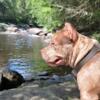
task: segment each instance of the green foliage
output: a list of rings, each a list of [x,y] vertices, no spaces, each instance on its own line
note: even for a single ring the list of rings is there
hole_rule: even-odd
[[[23,22],[31,24],[35,22],[36,23],[40,26],[43,26],[49,29],[50,30],[52,30],[54,27],[62,25],[61,24],[61,20],[60,22],[59,17],[60,13],[57,13],[57,9],[52,7],[51,8],[51,3],[47,0],[2,0],[1,2],[0,0],[0,5],[2,5],[0,11],[0,15],[2,20],[7,20],[14,21],[18,23]]]
[[[36,23],[40,26],[42,26],[48,28],[50,30],[52,30],[61,25],[66,21],[69,21],[77,25],[79,29],[86,29],[92,28],[90,29],[96,28],[97,30],[97,26],[99,29],[100,23],[100,19],[99,21],[100,15],[100,0],[0,0],[0,19],[2,20],[6,20],[13,21],[18,23],[22,22],[30,24],[35,23]]]
[[[97,32],[93,33],[93,35],[92,36],[100,42],[100,32]]]
[[[57,13],[57,9],[52,7],[51,6],[50,2],[47,0],[31,0],[30,4],[31,2],[31,9],[33,10],[30,11],[32,15],[32,19],[35,19],[35,21],[38,25],[43,26],[44,26],[49,29],[52,30],[54,27],[59,26],[61,22],[60,23],[59,17],[59,13]]]
[[[19,23],[20,22],[25,22],[23,21],[27,22],[30,16],[29,12],[29,8],[26,7],[28,7],[27,4],[27,0],[2,0],[1,2],[0,0],[0,4],[2,4],[2,9],[0,10],[0,14],[1,18],[0,19],[6,21],[4,20],[9,21],[10,21],[13,22],[11,21]]]

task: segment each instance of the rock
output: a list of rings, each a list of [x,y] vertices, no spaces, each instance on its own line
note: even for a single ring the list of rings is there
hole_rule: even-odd
[[[7,30],[5,29],[9,26],[8,25],[4,23],[0,23],[0,31],[3,32]]]
[[[36,35],[40,33],[41,31],[42,33],[42,29],[40,28],[29,28],[28,30],[27,28],[27,32],[30,34],[32,34]]]
[[[13,34],[17,35],[15,34],[25,35],[29,35],[33,37],[39,37],[43,42],[43,43],[47,44],[50,43],[51,39],[53,35],[52,33],[48,32],[46,28],[44,28],[30,27],[29,25],[25,24],[26,25],[22,24],[18,25],[11,24],[7,24],[1,23],[0,26],[0,30],[4,32],[1,34]]]
[[[11,24],[6,28],[6,31],[13,32],[19,31],[17,30],[19,29],[15,26],[17,25]]]
[[[28,81],[31,81],[32,80],[33,81],[33,80],[46,80],[50,78],[49,73],[47,71],[43,71],[43,72],[37,72],[33,74],[33,77],[29,80]],[[27,81],[27,80],[26,81]]]
[[[46,80],[50,78],[49,76],[37,76],[32,79],[33,80]]]
[[[0,72],[0,85],[1,87],[2,79],[2,74]]]
[[[27,30],[20,28],[19,28],[17,32],[19,34],[24,34],[24,35],[28,34]]]
[[[48,33],[42,32],[41,32],[36,35],[43,36],[47,36]]]
[[[26,30],[31,27],[27,24],[21,24],[23,23],[19,24],[18,23],[17,27],[22,29]]]
[[[6,69],[1,72],[3,73],[0,73],[0,90],[8,89],[15,88],[22,84],[24,81],[23,77],[17,72]]]
[[[69,81],[74,80],[74,76],[72,74],[68,74],[68,75],[63,76],[63,78],[65,81]]]
[[[60,77],[58,75],[54,74],[51,78],[51,79],[56,81],[59,82],[60,81]]]
[[[45,71],[38,73],[38,76],[48,76],[50,74],[46,71]]]
[[[58,75],[54,74],[50,77],[49,78],[46,82],[48,84],[54,84],[64,82],[63,77],[62,79],[63,75],[62,77]]]

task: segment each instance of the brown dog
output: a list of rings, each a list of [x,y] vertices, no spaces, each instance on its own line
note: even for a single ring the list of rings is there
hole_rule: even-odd
[[[82,67],[77,69],[75,75],[76,74],[77,81],[80,92],[81,98],[81,100],[100,100],[99,95],[100,97],[100,51],[99,44],[94,41],[94,40],[87,37],[78,33],[74,27],[69,23],[65,23],[65,25],[61,30],[57,31],[57,32],[52,39],[51,43],[46,47],[41,50],[41,53],[43,58],[48,64],[48,65],[56,67],[64,65],[72,67],[74,69],[78,67],[79,66],[81,66]],[[94,49],[96,47],[98,47],[99,48],[95,50],[97,51],[91,50]]]

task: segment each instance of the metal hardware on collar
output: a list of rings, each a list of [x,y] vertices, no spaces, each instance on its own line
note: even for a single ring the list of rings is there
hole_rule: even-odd
[[[84,64],[88,61],[98,52],[100,52],[100,45],[94,45],[92,49],[84,56],[76,66],[77,67],[73,69],[72,72],[72,73],[76,79],[77,74]]]

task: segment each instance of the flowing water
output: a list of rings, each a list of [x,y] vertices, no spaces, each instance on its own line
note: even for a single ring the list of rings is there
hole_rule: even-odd
[[[33,75],[34,72],[36,72],[37,67],[45,66],[45,64],[42,59],[40,55],[40,50],[43,46],[43,43],[39,37],[29,35],[25,35],[11,34],[0,34],[0,68],[5,67],[18,72],[26,79],[31,79]]]

